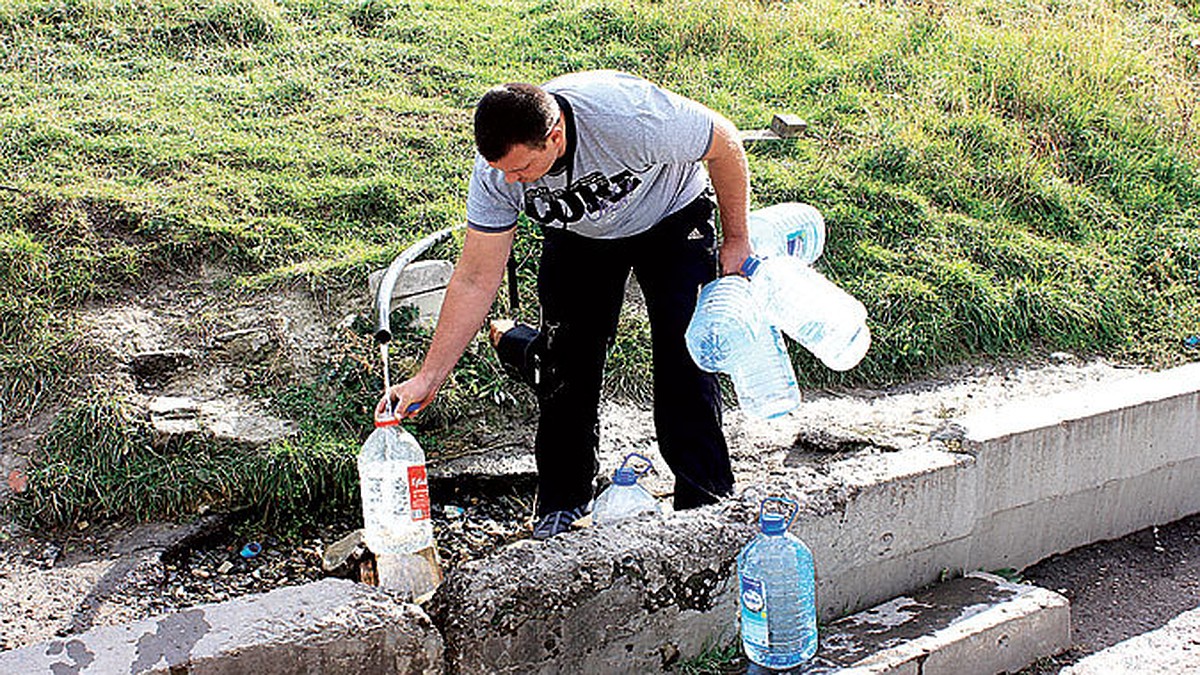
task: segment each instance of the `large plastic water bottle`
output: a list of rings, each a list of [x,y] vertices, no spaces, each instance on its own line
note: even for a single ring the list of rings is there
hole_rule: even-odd
[[[751,245],[756,255],[761,257],[790,256],[800,259],[804,263],[811,264],[819,258],[822,253],[826,237],[826,228],[823,216],[817,209],[807,204],[790,202],[758,209],[749,213],[748,228]]]
[[[650,460],[637,453],[629,453],[624,459],[620,467],[614,471],[611,485],[602,492],[595,500],[592,513],[593,524],[602,525],[643,515],[662,513],[658,502],[645,488],[638,484],[638,479],[650,471],[652,467]],[[631,458],[636,458],[644,462],[644,466],[639,470],[629,465]]]
[[[754,341],[758,332],[765,328],[762,318],[758,313],[749,283],[744,277],[726,276],[715,279],[701,288],[694,312],[685,333],[685,341],[690,354],[697,365],[707,372],[728,372],[735,364],[744,360],[745,345]]]
[[[750,257],[743,265],[743,272],[750,278],[752,291],[768,322],[798,342],[831,369],[841,371],[851,369],[860,362],[870,347],[870,331],[866,324],[867,313],[863,304],[797,258],[788,256],[769,258]]]
[[[400,426],[396,417],[376,418],[375,428],[362,447],[358,459],[358,467],[362,497],[364,524],[364,541],[375,555],[415,553],[433,545],[430,498],[426,473],[424,452],[410,433]]]
[[[741,635],[745,653],[750,660],[763,667],[781,670],[795,667],[814,656],[818,646],[816,610],[815,569],[811,552],[804,543],[787,531],[798,507],[794,501],[770,496],[761,503],[759,517],[760,531],[742,550],[736,559],[740,590]],[[789,508],[787,512],[770,511],[766,508],[771,502]]]
[[[709,372],[723,372],[730,375],[740,405],[747,413],[765,418],[777,417],[795,409],[800,403],[800,393],[796,382],[794,370],[779,333],[767,325],[752,293],[749,280],[738,276],[725,276],[708,283],[701,289],[696,309],[684,336],[689,353],[700,368]]]
[[[784,415],[796,409],[801,404],[801,396],[796,380],[794,368],[780,332],[772,326],[765,325],[752,342],[746,344],[744,360],[728,370],[740,406],[744,412],[760,418],[769,419]]]

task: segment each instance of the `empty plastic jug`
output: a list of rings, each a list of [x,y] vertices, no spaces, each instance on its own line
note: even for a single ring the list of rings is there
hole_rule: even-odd
[[[758,313],[749,283],[745,278],[725,275],[702,286],[697,302],[696,307],[685,333],[686,345],[695,363],[702,369],[709,372],[727,372],[735,364],[745,359],[741,354],[745,344],[754,341],[757,334],[765,328],[761,315]]]
[[[863,304],[797,258],[789,257],[759,258],[751,257],[743,264],[743,271],[750,279],[752,292],[767,321],[798,342],[832,370],[845,371],[857,365],[869,349],[871,340],[869,329],[866,324],[867,313]]]
[[[727,371],[732,381],[739,405],[744,412],[766,420],[784,415],[796,409],[801,404],[801,396],[796,379],[794,368],[786,349],[782,336],[773,326],[764,326],[762,331],[743,349],[744,357]]]
[[[603,491],[596,499],[593,506],[592,516],[594,524],[601,525],[643,515],[661,513],[661,508],[658,502],[645,488],[638,484],[638,479],[652,469],[652,464],[648,458],[636,453],[626,455],[620,467],[615,470],[612,477],[612,484]],[[632,458],[636,458],[644,462],[644,466],[639,470],[629,465]]]
[[[795,501],[777,497],[769,497],[760,504],[759,525],[761,530],[742,550],[737,558],[740,598],[741,636],[745,653],[750,660],[763,667],[780,670],[796,667],[813,656],[818,648],[814,563],[810,549],[787,530],[798,509]],[[768,510],[768,505],[783,505],[787,512]]]
[[[730,375],[741,407],[747,413],[766,418],[777,417],[795,409],[800,403],[800,393],[796,382],[794,370],[779,333],[765,323],[747,279],[736,276],[725,276],[706,284],[701,290],[696,309],[685,333],[685,339],[690,355],[700,368],[709,372],[723,372]]]
[[[821,256],[826,238],[826,226],[822,214],[815,208],[807,204],[790,202],[757,209],[749,214],[748,227],[751,245],[756,255],[761,257],[792,256],[810,265]]]

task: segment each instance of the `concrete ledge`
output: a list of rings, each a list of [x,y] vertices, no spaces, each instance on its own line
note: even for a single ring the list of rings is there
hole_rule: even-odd
[[[546,544],[522,542],[452,572],[433,612],[446,640],[448,672],[643,672],[661,667],[677,656],[692,657],[708,646],[737,636],[734,557],[752,534],[758,502],[769,493],[796,497],[804,507],[790,529],[810,546],[817,564],[819,615],[827,622],[930,584],[949,573],[1025,567],[1052,554],[1200,512],[1200,387],[1200,363],[1169,371],[1133,378],[1117,387],[1086,389],[959,418],[956,433],[938,433],[939,440],[897,451],[870,449],[839,456],[785,449],[762,460],[760,484],[746,486],[740,497],[719,505],[672,516],[565,534]]]
[[[1140,675],[1146,673],[1177,673],[1196,672],[1196,666],[1200,661],[1200,607],[1180,615],[1162,627],[1119,643],[1085,658],[1061,671],[1061,675]]]
[[[671,516],[613,524],[561,535],[543,544],[524,539],[484,560],[468,563],[452,571],[432,602],[431,613],[443,631],[450,673],[560,673],[657,672],[681,654],[698,654],[713,638],[726,641],[736,636],[736,596],[732,584],[735,553],[751,534],[752,515],[746,511],[727,519],[727,526],[713,530],[711,514],[692,511]]]
[[[1070,646],[1069,603],[1060,595],[1037,587],[1011,583],[989,574],[975,573],[897,599],[831,624],[821,640],[821,650],[813,662],[795,672],[888,675],[956,675],[964,672],[985,675],[1017,671],[1039,659],[1062,651]]]
[[[0,653],[0,673],[26,673],[85,674],[186,672],[194,675],[240,673],[305,674],[313,673],[357,675],[361,673],[441,673],[443,669],[442,638],[419,607],[401,602],[373,588],[341,580],[330,579],[218,604],[204,605],[151,619],[118,626],[99,628],[66,638]]]

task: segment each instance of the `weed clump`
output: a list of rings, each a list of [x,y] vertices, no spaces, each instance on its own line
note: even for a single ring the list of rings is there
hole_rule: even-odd
[[[129,406],[119,401],[99,398],[71,406],[60,413],[40,446],[40,453],[29,472],[26,489],[14,497],[11,507],[20,520],[33,527],[52,529],[77,526],[87,522],[132,521],[188,518],[208,510],[245,510],[266,524],[293,522],[331,513],[354,513],[352,506],[358,501],[353,449],[343,442],[324,440],[298,445],[288,442],[253,450],[194,437],[161,444],[147,420],[135,417]]]

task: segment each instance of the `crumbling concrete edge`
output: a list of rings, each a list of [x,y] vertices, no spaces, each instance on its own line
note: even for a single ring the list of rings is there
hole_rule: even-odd
[[[442,637],[427,615],[419,608],[375,588],[343,580],[326,580],[178,611],[149,619],[115,626],[95,628],[82,633],[0,653],[0,672],[72,674],[101,673],[264,673],[283,675],[310,673],[404,673],[436,675],[445,671]]]
[[[646,672],[737,635],[736,554],[751,535],[759,501],[768,493],[795,496],[804,506],[791,528],[813,551],[818,573],[818,610],[826,622],[947,578],[975,570],[1021,569],[1052,554],[1200,512],[1200,444],[1200,362],[1109,387],[1095,387],[996,409],[957,420],[962,435],[895,452],[864,452],[833,461],[823,458],[817,471],[793,460],[789,470],[773,472],[769,484],[748,486],[736,499],[655,522],[628,523],[565,534],[546,544],[519,543],[455,570],[435,599],[433,615],[446,640],[448,673]]]

